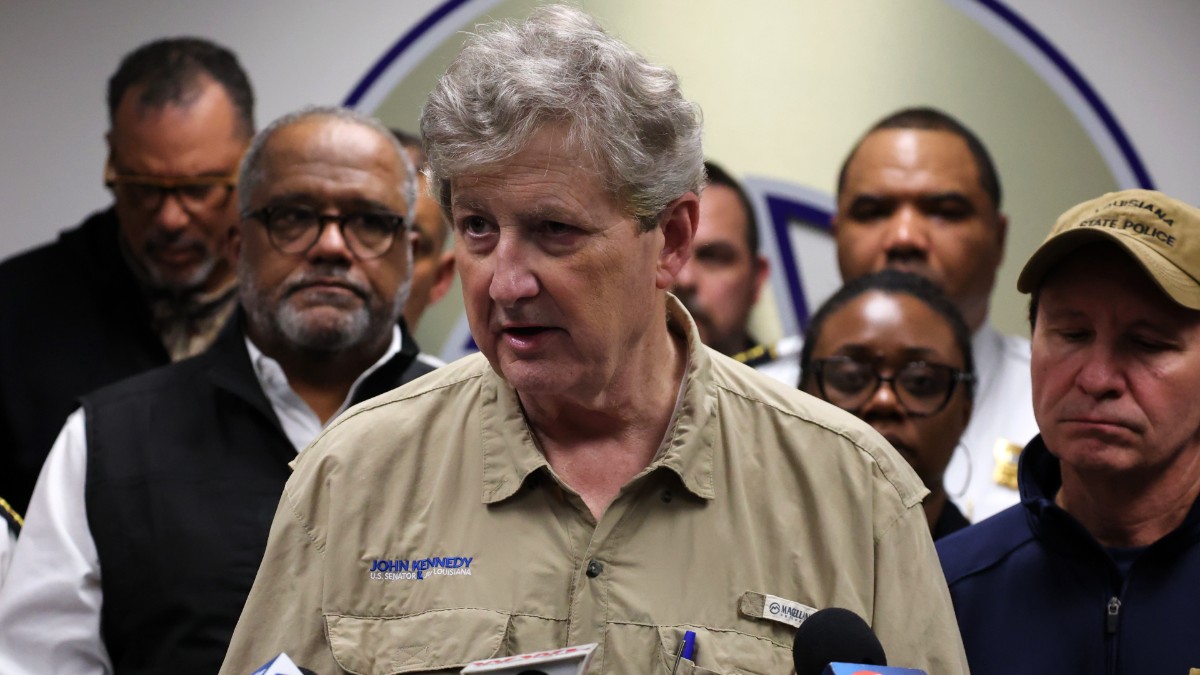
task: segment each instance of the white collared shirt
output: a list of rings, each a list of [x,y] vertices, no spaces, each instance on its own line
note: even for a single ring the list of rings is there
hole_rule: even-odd
[[[1000,334],[990,323],[986,322],[973,336],[972,347],[977,378],[972,417],[944,475],[943,483],[948,495],[971,522],[977,522],[1019,502],[1019,491],[997,482],[997,443],[1022,447],[1039,432],[1033,411],[1030,365],[1030,342],[1024,338]]]
[[[87,456],[85,418],[81,408],[69,416],[40,473],[6,581],[0,589],[0,672],[5,675],[61,673],[76,675],[113,673],[113,667],[99,631],[102,599],[100,566],[96,546],[89,529],[84,496]],[[280,364],[266,355],[246,338],[254,373],[284,431],[299,454],[324,428],[316,414],[291,388]],[[402,349],[401,331],[395,326],[391,343],[384,355],[355,380],[334,418],[346,409],[363,380]]]

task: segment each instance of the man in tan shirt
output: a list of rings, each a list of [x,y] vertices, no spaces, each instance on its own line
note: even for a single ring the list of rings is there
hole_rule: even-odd
[[[494,26],[473,37],[436,87],[421,118],[435,190],[455,229],[455,251],[473,336],[482,351],[345,414],[305,452],[282,498],[261,568],[222,671],[241,675],[285,650],[299,665],[321,672],[420,673],[455,670],[476,659],[598,642],[590,672],[618,675],[669,671],[684,631],[697,632],[696,651],[678,673],[789,673],[794,627],[815,609],[840,605],[865,617],[894,661],[940,673],[966,673],[965,659],[920,504],[925,491],[907,465],[866,424],[701,346],[694,322],[668,291],[691,252],[703,173],[698,110],[683,98],[673,72],[647,63],[577,9],[547,6],[523,24]]]

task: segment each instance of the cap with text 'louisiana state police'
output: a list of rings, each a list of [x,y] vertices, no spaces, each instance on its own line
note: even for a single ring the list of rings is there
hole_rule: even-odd
[[[1163,291],[1176,302],[1188,308],[1200,310],[1200,209],[1156,191],[1131,189],[1112,193],[1074,206],[1059,217],[1047,238],[1026,263],[1019,276],[1017,286],[1020,292],[1029,293],[1039,287],[1045,275],[1066,256],[1085,245],[1098,242],[1113,242],[1128,251]]]

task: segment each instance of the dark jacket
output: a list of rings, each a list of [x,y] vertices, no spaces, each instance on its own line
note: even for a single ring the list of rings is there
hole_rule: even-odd
[[[947,579],[973,675],[1006,674],[1185,674],[1200,664],[1200,501],[1193,505],[1181,526],[1141,552],[1124,578],[1108,552],[1073,517],[1053,503],[1061,482],[1060,465],[1037,435],[1022,452],[1019,468],[1021,503],[936,543]]]
[[[256,378],[243,337],[243,321],[239,313],[205,354],[137,376],[84,397],[88,452],[85,497],[89,527],[99,555],[102,591],[101,632],[116,673],[217,673],[261,560],[273,517],[296,454]],[[354,396],[354,402],[388,391],[433,369],[415,359],[418,349],[406,334],[402,351],[364,380]],[[305,617],[278,617],[282,621],[307,621]]]
[[[80,227],[63,232],[57,241],[0,263],[0,492],[18,512],[25,512],[42,464],[57,435],[80,396],[99,387],[168,363],[170,358],[153,328],[149,307],[119,248],[116,215],[111,209],[90,216]]]

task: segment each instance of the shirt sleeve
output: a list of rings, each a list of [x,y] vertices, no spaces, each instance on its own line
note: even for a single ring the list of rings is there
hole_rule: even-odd
[[[7,571],[11,562],[12,551],[15,546],[16,539],[10,529],[0,539],[0,585],[1,587]]]
[[[874,614],[871,624],[884,647],[890,665],[921,669],[928,673],[967,675],[968,666],[949,593],[936,553],[922,506],[918,503],[904,512],[878,539],[876,545],[876,580]]]
[[[101,588],[98,553],[88,525],[84,495],[87,455],[85,421],[82,409],[69,416],[40,473],[4,585],[0,591],[0,672],[10,675],[57,673],[94,674],[112,673],[112,665],[100,635]]]
[[[272,524],[265,554],[247,601],[240,617],[220,672],[224,675],[243,675],[254,671],[281,653],[286,653],[296,665],[320,673],[343,671],[334,658],[325,634],[325,625],[322,610],[322,590],[324,586],[324,553],[299,518],[292,496],[286,487]]]

